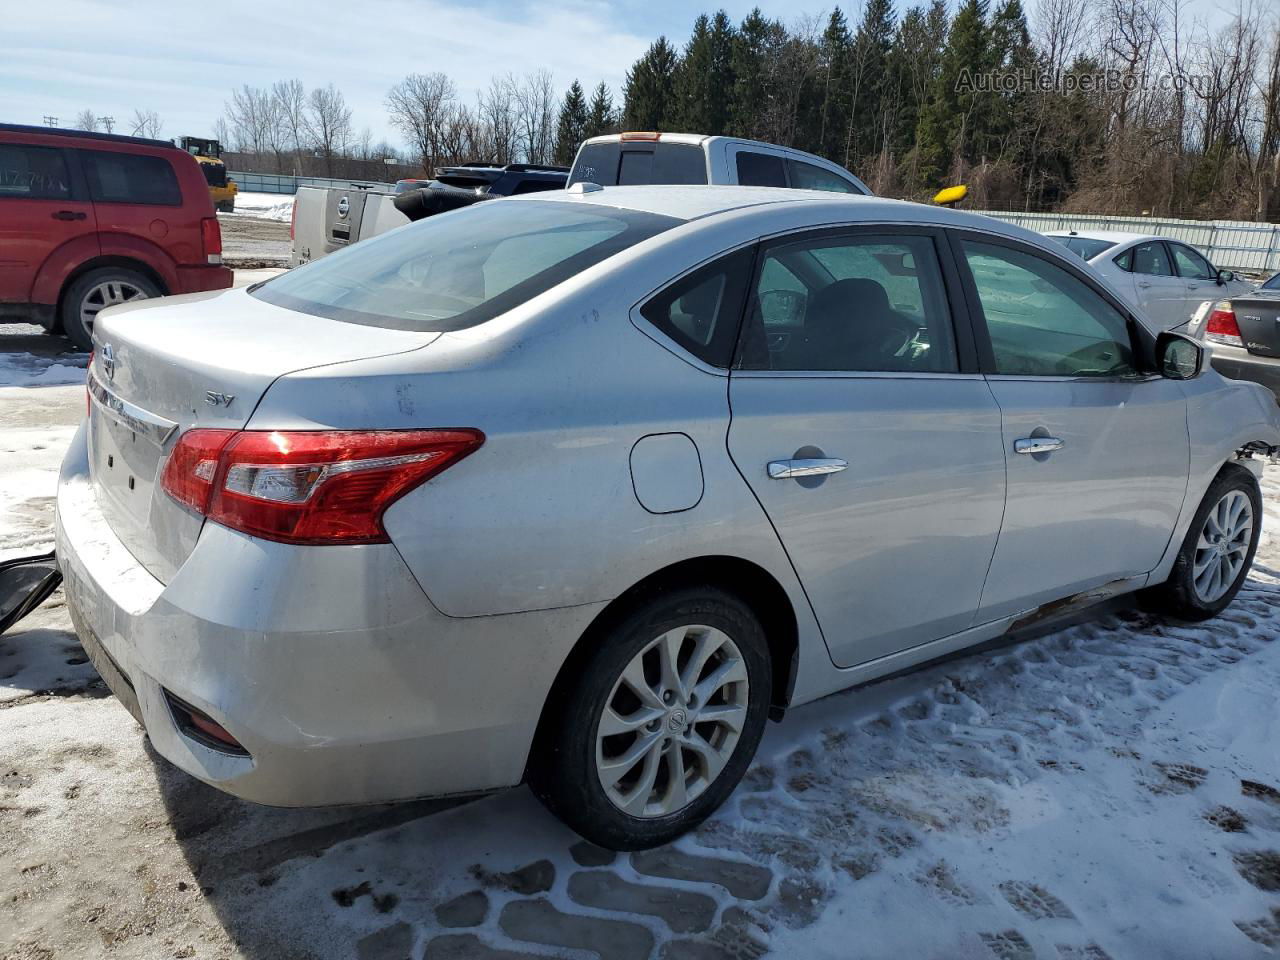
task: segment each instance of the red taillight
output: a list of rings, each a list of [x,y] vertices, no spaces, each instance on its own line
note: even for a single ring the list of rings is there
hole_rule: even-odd
[[[238,432],[196,429],[182,436],[166,464],[161,485],[171,496],[222,525],[266,539],[298,544],[339,544],[388,542],[381,516],[395,500],[483,445],[484,434],[472,429],[406,431]]]
[[[211,493],[218,471],[220,454],[230,439],[236,435],[236,431],[221,429],[193,429],[183,434],[166,461],[161,478],[162,488],[176,500],[203,515],[207,512]]]
[[[220,225],[216,217],[201,219],[201,233],[203,250],[208,264],[222,264],[222,241]]]
[[[295,239],[296,218],[298,202],[296,194],[295,193],[295,198],[291,207],[290,234],[289,232],[291,244]]]
[[[1230,301],[1221,301],[1214,304],[1208,317],[1205,329],[1205,338],[1210,341],[1233,346],[1243,346],[1243,341],[1236,317],[1231,307]]]

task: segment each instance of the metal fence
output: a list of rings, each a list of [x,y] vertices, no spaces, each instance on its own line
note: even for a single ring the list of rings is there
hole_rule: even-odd
[[[235,181],[241,191],[292,195],[302,186],[381,189],[390,190],[395,186],[389,183],[362,180],[301,177],[243,172],[228,170],[228,176]]]
[[[991,211],[971,211],[1040,232],[1067,230],[1101,230],[1149,234],[1183,241],[1199,249],[1219,268],[1264,273],[1280,272],[1280,225],[1224,220],[1203,221],[1140,217],[1125,217]]]

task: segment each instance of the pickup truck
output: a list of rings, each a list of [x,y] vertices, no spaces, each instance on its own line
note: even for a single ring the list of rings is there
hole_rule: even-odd
[[[854,194],[872,194],[867,185],[841,166],[805,151],[739,138],[682,133],[626,132],[590,138],[582,143],[570,169],[514,164],[499,166],[477,163],[441,169],[426,189],[438,187],[473,190],[485,196],[511,195],[590,182],[605,186],[653,184],[722,184],[822,190]],[[316,259],[342,247],[409,222],[396,204],[396,194],[354,189],[327,189],[302,187],[295,198],[290,266]]]
[[[504,196],[564,188],[569,168],[528,164],[497,164],[474,162],[440,169],[432,181],[401,181],[392,189],[384,191],[353,185],[348,188],[300,187],[295,197],[292,217],[290,267],[295,266],[326,255],[360,240],[411,222],[395,205],[394,200],[408,189],[444,187],[454,190],[466,190],[485,195]]]

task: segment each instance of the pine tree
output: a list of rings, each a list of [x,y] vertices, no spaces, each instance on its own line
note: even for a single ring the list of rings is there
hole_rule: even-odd
[[[766,50],[769,42],[770,26],[758,7],[750,12],[736,32],[732,46],[731,62],[733,78],[733,94],[730,107],[729,129],[734,136],[753,138],[758,137],[762,128],[761,113],[766,104]]]
[[[820,75],[818,79],[821,93],[821,104],[818,118],[817,151],[827,158],[840,159],[843,155],[849,121],[849,75],[852,39],[845,16],[839,7],[834,7],[820,42]]]
[[[998,98],[977,89],[981,76],[994,68],[986,0],[964,0],[950,26],[931,100],[922,112],[918,136],[921,180],[926,184],[941,185],[942,180],[963,177],[968,165],[980,159]]]
[[[583,134],[584,139],[616,132],[618,123],[613,104],[612,94],[605,83],[600,82],[595,89],[588,110],[587,120]]]
[[[729,132],[734,79],[732,58],[735,35],[735,30],[725,11],[721,9],[712,17],[710,37],[710,73],[706,82],[706,127],[703,132],[713,135],[721,135]]]
[[[570,86],[563,100],[559,116],[554,152],[556,163],[564,165],[571,164],[581,142],[585,137],[585,133],[589,119],[585,95],[580,84],[576,78]]]
[[[659,37],[627,73],[624,91],[624,126],[633,130],[654,130],[671,129],[677,106],[675,99],[674,83],[678,62],[677,53],[664,37]]]
[[[678,129],[691,132],[707,132],[707,83],[711,70],[711,59],[710,18],[702,13],[695,21],[692,34],[685,47],[675,80],[676,106],[674,113],[674,124]]]
[[[848,83],[849,119],[843,163],[848,166],[867,154],[880,148],[884,138],[885,93],[889,86],[888,64],[895,31],[895,16],[891,0],[868,0],[864,13],[853,39]]]

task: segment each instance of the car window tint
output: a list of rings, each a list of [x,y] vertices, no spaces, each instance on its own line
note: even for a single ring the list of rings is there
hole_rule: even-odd
[[[516,186],[512,195],[518,195],[530,193],[543,192],[555,189],[563,189],[563,183],[552,180],[529,179],[523,181]]]
[[[731,255],[696,271],[664,290],[641,308],[641,314],[658,329],[706,363],[723,368],[729,367],[738,334],[738,326],[752,262],[752,251],[748,249]]]
[[[654,153],[650,150],[624,150],[621,155],[621,160],[617,180],[618,185],[645,185],[653,183]]]
[[[0,198],[53,199],[68,199],[70,195],[69,179],[64,157],[60,150],[53,148],[7,144],[0,144]]]
[[[1216,273],[1206,259],[1195,251],[1181,244],[1174,243],[1169,245],[1173,252],[1173,256],[1179,276],[1190,279],[1216,279]]]
[[[1057,241],[1079,256],[1084,260],[1088,261],[1100,255],[1115,245],[1113,242],[1078,236],[1072,236],[1050,235],[1050,239]],[[1125,265],[1122,269],[1130,269]]]
[[[955,372],[958,368],[949,308],[933,241],[928,237],[870,235],[805,241],[773,247],[765,255],[754,290],[739,364],[745,368],[800,371]]]
[[[966,240],[961,243],[977,291],[993,350],[996,374],[1116,377],[1134,373],[1132,350],[1126,318],[1079,278],[1038,256],[998,245]]]
[[[510,198],[449,212],[368,239],[255,286],[250,295],[288,309],[347,322],[409,330],[452,331],[475,326],[508,311],[623,250],[681,223],[678,219],[633,210],[532,199]]]
[[[1280,290],[1280,273],[1277,273],[1262,284],[1259,289],[1272,290]]]
[[[736,161],[737,176],[739,185],[773,187],[786,187],[787,183],[783,160],[780,156],[749,151],[742,151],[737,154]]]
[[[846,193],[859,193],[855,186],[848,180],[830,171],[812,164],[788,158],[787,163],[791,187],[797,189],[807,189]]]
[[[1163,242],[1153,241],[1146,243],[1140,244],[1133,248],[1130,270],[1135,273],[1159,276],[1175,276]]]
[[[1133,249],[1130,248],[1113,258],[1113,262],[1122,270],[1128,272],[1132,272],[1133,268]]]
[[[96,202],[117,202],[181,206],[182,198],[176,176],[169,161],[161,157],[101,151],[80,151],[83,160],[91,197]]]

